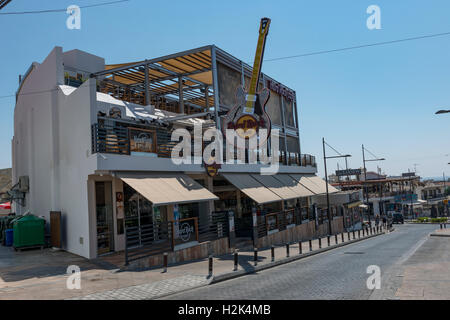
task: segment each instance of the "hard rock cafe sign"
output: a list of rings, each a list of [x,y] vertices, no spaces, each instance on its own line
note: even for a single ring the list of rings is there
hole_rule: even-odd
[[[221,168],[221,164],[216,163],[215,159],[213,157],[211,160],[210,158],[209,164],[205,162],[204,165],[207,173],[210,177],[214,177],[218,175],[219,168],[220,170]]]

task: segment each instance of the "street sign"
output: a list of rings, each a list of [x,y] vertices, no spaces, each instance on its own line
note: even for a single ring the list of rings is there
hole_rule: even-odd
[[[357,175],[361,175],[361,169],[346,169],[344,170],[336,170],[336,176],[346,176]]]

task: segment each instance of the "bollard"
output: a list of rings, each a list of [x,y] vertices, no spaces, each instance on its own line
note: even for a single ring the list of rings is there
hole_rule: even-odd
[[[446,223],[444,223],[444,229],[446,229]]]
[[[335,234],[335,243],[337,246],[338,242],[338,236],[339,235]]]
[[[286,257],[289,258],[290,254],[289,242],[288,244],[287,242],[286,247]]]
[[[373,233],[375,234],[375,226],[373,229]]]
[[[348,232],[348,241],[352,240],[351,239],[350,236],[350,232]]]
[[[352,233],[353,235],[353,240],[357,239],[356,238],[355,235],[355,231],[354,229]]]
[[[440,225],[440,229],[443,229],[443,227],[441,223]]]
[[[330,237],[328,234],[327,239],[327,245],[329,248],[330,244]]]
[[[358,231],[358,238],[359,240],[361,236],[360,231],[359,229]]]
[[[341,233],[341,237],[342,243],[345,241],[344,238],[344,233]]]
[[[320,236],[318,240],[319,242],[319,249],[323,248],[322,247],[321,244],[321,240]]]
[[[312,240],[309,240],[309,251],[312,251]]]
[[[362,232],[363,238],[365,235],[365,230],[366,229],[362,228]]]
[[[163,264],[164,266],[163,273],[166,273],[167,272],[168,260],[168,253],[164,253],[163,256]]]
[[[208,271],[209,277],[212,277],[213,273],[213,257],[211,254],[209,257],[209,262]]]
[[[238,253],[236,249],[234,252],[234,267],[233,271],[237,271],[238,269]]]
[[[370,234],[371,236],[372,234],[372,228],[369,228]]]
[[[299,253],[301,256],[302,252],[302,241],[299,241]]]
[[[273,244],[271,247],[271,261],[274,262],[275,260],[275,249]]]
[[[258,251],[256,250],[258,250],[255,246],[254,251],[254,266],[257,266],[258,256]]]

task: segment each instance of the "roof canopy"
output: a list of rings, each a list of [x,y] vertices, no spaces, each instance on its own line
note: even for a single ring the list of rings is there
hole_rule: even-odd
[[[153,99],[162,96],[169,99],[171,98],[175,101],[183,101],[185,105],[203,109],[214,105],[214,98],[212,88],[213,80],[212,71],[211,46],[207,46],[149,60],[120,64],[106,65],[104,71],[98,72],[92,75],[102,80],[101,85],[101,91],[107,93],[113,93],[117,92],[117,88],[133,91],[134,96],[140,96],[145,97],[146,86]],[[181,93],[182,97],[180,97],[180,87],[182,88]]]

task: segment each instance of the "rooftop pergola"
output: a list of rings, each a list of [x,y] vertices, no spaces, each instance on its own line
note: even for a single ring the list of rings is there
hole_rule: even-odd
[[[209,111],[214,105],[213,64],[213,45],[199,48],[153,59],[129,63],[110,65],[105,65],[105,70],[91,75],[100,81],[100,91],[111,95],[119,99],[145,105],[153,104],[157,106],[161,103],[172,102],[177,104],[178,110],[172,110],[179,113],[194,113],[185,111],[195,109],[195,113]]]

